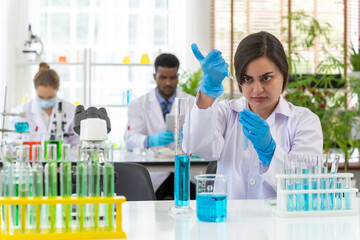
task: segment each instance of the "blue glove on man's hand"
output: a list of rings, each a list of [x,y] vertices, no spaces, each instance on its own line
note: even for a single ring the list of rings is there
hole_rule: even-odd
[[[229,66],[222,57],[222,53],[216,49],[212,49],[210,53],[205,57],[202,54],[199,50],[197,44],[193,43],[191,46],[193,53],[200,63],[203,73],[202,81],[200,85],[200,91],[207,95],[212,96],[210,97],[216,98],[220,96],[223,92],[223,88],[222,83],[223,79],[228,76],[228,68]]]
[[[239,112],[239,121],[243,126],[243,132],[246,137],[251,141],[264,167],[268,167],[275,152],[276,144],[272,137],[268,123],[264,120],[257,114],[247,109],[242,110],[244,111]]]
[[[174,139],[173,132],[169,131],[161,131],[153,135],[150,135],[148,139],[149,143],[149,146],[161,146],[166,145],[174,141]]]

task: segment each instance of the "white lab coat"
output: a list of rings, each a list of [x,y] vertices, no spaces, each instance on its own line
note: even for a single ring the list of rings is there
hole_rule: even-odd
[[[23,118],[17,116],[9,118],[9,128],[13,130],[16,122],[28,122],[29,126],[29,133],[35,132],[36,128],[38,133],[47,133],[56,132],[55,124],[56,118],[55,116],[58,108],[59,101],[62,101],[63,122],[66,122],[64,126],[65,133],[73,135],[68,137],[64,137],[64,143],[69,143],[73,147],[79,144],[79,136],[74,132],[73,127],[73,121],[76,107],[72,104],[67,101],[57,98],[56,104],[53,107],[52,112],[50,116],[50,120],[49,125],[46,125],[45,121],[42,115],[44,112],[41,108],[36,99],[35,98],[15,107],[12,111],[12,113],[25,113],[27,117]],[[17,139],[21,138],[21,134],[11,134],[10,137]]]
[[[147,136],[155,134],[160,131],[166,131],[166,124],[162,112],[160,104],[156,96],[154,88],[154,90],[134,100],[130,105],[128,109],[128,122],[126,131],[124,137],[126,144],[128,150],[132,150],[138,148],[144,148],[144,142]],[[179,90],[176,90],[176,97],[183,98],[190,98],[190,106],[191,108],[194,102],[194,97]],[[171,108],[170,114],[174,114],[175,109],[174,108],[174,101]],[[168,147],[173,148],[173,144],[169,144],[169,145],[161,147]],[[154,151],[160,147],[153,147]]]
[[[244,97],[237,100],[223,101],[219,103],[216,99],[212,106],[207,109],[199,109],[195,103],[191,113],[190,141],[191,152],[205,159],[212,160],[218,160],[217,165],[217,173],[228,176],[228,197],[231,199],[259,199],[276,197],[276,182],[275,175],[283,173],[284,169],[283,161],[285,154],[291,153],[296,154],[322,154],[323,140],[321,125],[318,117],[308,109],[303,107],[298,107],[286,101],[280,95],[280,100],[278,105],[273,112],[266,120],[269,125],[272,136],[276,143],[276,147],[274,155],[268,168],[263,167],[253,146],[250,140],[248,140],[248,149],[243,151],[243,139],[242,124],[238,121],[239,117],[238,113],[248,104]]]

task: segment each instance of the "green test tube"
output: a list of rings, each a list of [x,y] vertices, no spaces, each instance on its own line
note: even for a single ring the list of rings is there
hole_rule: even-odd
[[[77,163],[76,172],[76,189],[77,197],[86,197],[87,195],[87,162],[89,158],[88,154],[85,150],[81,153],[81,157],[80,159]],[[78,232],[83,232],[85,231],[86,209],[86,205],[84,204],[79,204],[77,207],[77,222]]]
[[[41,145],[33,145],[32,148],[32,159],[33,163],[32,176],[32,196],[37,197],[42,197],[43,195],[43,168],[42,164],[43,160],[42,156],[42,150]],[[37,206],[32,206],[32,210],[30,215],[32,216],[32,223],[36,223],[35,224],[34,228],[36,233],[40,233],[41,231],[40,225],[41,223],[41,206],[39,205],[35,205]]]
[[[114,197],[114,173],[112,145],[108,145],[108,147],[104,150],[106,151],[104,168],[103,175],[103,186],[104,196],[107,197]],[[105,231],[113,231],[114,209],[113,204],[106,204],[105,207]]]
[[[95,146],[91,147],[90,154],[90,161],[88,162],[89,178],[89,196],[92,197],[100,197],[100,161],[103,162],[104,155],[102,149],[101,151],[99,147]],[[89,209],[90,217],[90,224],[93,231],[99,231],[99,204],[91,204],[89,205],[90,211]]]
[[[69,144],[63,144],[62,147],[62,159],[60,167],[60,180],[61,196],[64,197],[71,197],[72,191],[72,181],[71,164],[71,145]],[[62,206],[62,219],[63,223],[62,224],[64,233],[65,232],[71,232],[71,205],[67,204],[66,204]]]
[[[28,162],[29,164],[29,146],[27,145],[16,146],[16,162],[15,167],[17,173],[15,178],[17,179],[19,197],[28,197],[30,190],[30,183],[29,178],[30,172]],[[26,234],[29,229],[29,207],[25,205],[20,205],[18,209],[19,209],[18,219],[20,220],[19,233]]]
[[[13,197],[15,193],[14,190],[15,188],[13,180],[14,176],[13,149],[11,145],[4,145],[2,148],[2,153],[3,157],[2,158],[3,168],[2,193],[1,195],[5,197]],[[1,222],[3,223],[7,223],[4,227],[6,228],[4,229],[8,234],[12,234],[14,229],[15,223],[15,206],[11,205],[9,209],[10,213],[9,214],[10,218],[9,221],[6,221],[7,212],[6,211],[6,206],[2,204],[1,209]]]
[[[51,144],[47,145],[47,163],[45,167],[45,188],[46,196],[51,197],[57,197],[58,190],[57,185],[58,187],[57,174],[57,145],[55,144]],[[53,204],[49,206],[49,210],[47,211],[50,221],[50,232],[56,232],[56,205]]]

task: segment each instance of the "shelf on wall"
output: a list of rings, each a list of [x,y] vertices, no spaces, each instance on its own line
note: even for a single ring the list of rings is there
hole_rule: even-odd
[[[46,62],[47,64],[52,65],[74,65],[78,66],[83,65],[85,64],[82,62],[77,63],[67,62],[61,63],[63,62]],[[38,65],[42,62],[19,62],[21,63],[17,63],[17,65],[22,65],[26,66],[33,65]]]
[[[91,63],[92,66],[129,66],[127,67],[136,66],[153,66],[153,64],[148,64],[132,63],[128,64],[118,63]]]

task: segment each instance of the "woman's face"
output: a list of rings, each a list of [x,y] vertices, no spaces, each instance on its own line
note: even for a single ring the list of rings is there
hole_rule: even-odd
[[[242,91],[245,97],[248,101],[250,107],[252,111],[260,115],[264,119],[270,116],[273,111],[277,105],[279,101],[279,97],[282,91],[283,83],[284,79],[280,71],[276,65],[269,59],[265,57],[260,57],[250,62],[247,67],[243,80]]]
[[[56,97],[57,93],[57,90],[54,88],[50,86],[43,86],[41,85],[36,88],[36,93],[39,99],[41,99],[45,101],[47,101]]]

